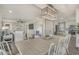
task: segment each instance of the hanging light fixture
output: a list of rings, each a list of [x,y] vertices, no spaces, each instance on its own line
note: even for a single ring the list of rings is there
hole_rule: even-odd
[[[48,6],[44,8],[41,10],[42,14],[42,16],[48,15],[51,16],[56,13],[56,9],[52,7],[51,8],[48,4]]]

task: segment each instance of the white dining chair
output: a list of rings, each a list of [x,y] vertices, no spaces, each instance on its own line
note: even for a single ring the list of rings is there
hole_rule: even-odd
[[[66,52],[69,53],[68,46],[70,41],[71,35],[67,33],[66,32],[65,38],[64,36],[63,40],[61,40],[56,44],[55,45],[51,44],[50,43],[50,47],[49,50],[48,55],[64,55]]]
[[[64,55],[65,53],[69,53],[68,46],[69,46],[70,38],[72,36],[68,35],[66,36],[65,37],[65,38],[62,43],[62,44],[61,48],[62,46],[61,51],[62,49],[61,53],[62,51],[61,55]]]
[[[0,43],[0,55],[7,55],[7,51],[6,53],[5,49],[3,49],[4,47],[1,41]]]
[[[48,55],[56,55],[57,51],[56,49],[56,45],[53,43],[51,43],[49,48]]]
[[[57,50],[57,55],[63,55],[64,54],[64,50],[66,49],[63,48],[64,40],[60,40],[62,41],[58,42],[56,50]]]
[[[0,49],[0,55],[7,55],[6,51]]]
[[[8,54],[12,55],[11,50],[9,46],[8,42],[4,41],[2,43],[2,49],[7,52],[7,56]]]
[[[5,41],[3,41],[2,44],[2,48],[7,54],[8,55],[13,55],[13,53],[15,53],[15,55],[21,55],[20,50],[19,51],[17,47],[16,46],[17,45],[13,45],[11,42],[11,44]],[[13,50],[14,48],[17,52],[13,52]],[[16,47],[12,47],[14,46],[15,46]]]
[[[66,51],[68,55],[69,53],[69,49],[68,51],[69,44],[71,37],[71,35],[69,33],[68,36],[66,43]]]
[[[62,52],[63,40],[59,40],[56,44],[52,45],[54,44],[50,44],[50,46],[49,50],[48,55],[61,55]]]
[[[53,46],[51,43],[49,51],[49,55],[64,55],[66,52],[69,53],[68,47],[70,40],[70,35],[67,35],[62,41],[58,42],[59,43]]]

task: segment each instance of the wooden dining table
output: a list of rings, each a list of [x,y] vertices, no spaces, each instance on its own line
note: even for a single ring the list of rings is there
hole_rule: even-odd
[[[53,45],[59,42],[59,40],[62,40],[64,38],[61,36],[54,36],[54,38],[50,39],[35,39],[25,40],[17,42],[16,43],[17,48],[18,48],[22,55],[43,55],[47,54],[51,43],[53,43]]]

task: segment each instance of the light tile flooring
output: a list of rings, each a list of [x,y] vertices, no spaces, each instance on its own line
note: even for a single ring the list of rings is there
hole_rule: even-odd
[[[76,37],[73,35],[71,38],[69,45],[69,54],[67,55],[79,55],[79,51],[76,47]]]

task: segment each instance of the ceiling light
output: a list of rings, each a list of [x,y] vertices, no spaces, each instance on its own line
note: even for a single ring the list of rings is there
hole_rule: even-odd
[[[12,10],[9,10],[9,13],[12,13]]]

